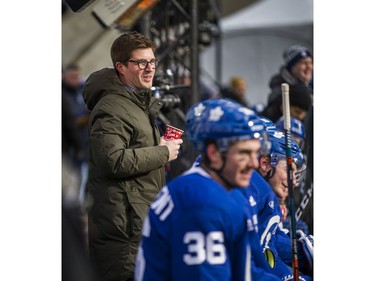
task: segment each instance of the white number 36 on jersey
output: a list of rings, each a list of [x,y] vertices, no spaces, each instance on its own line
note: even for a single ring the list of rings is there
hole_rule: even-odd
[[[226,253],[224,243],[224,234],[220,231],[209,232],[206,236],[200,232],[187,232],[184,236],[183,240],[184,244],[187,244],[187,254],[184,254],[183,258],[184,262],[188,265],[195,265],[200,264],[206,261],[210,264],[221,264],[225,263],[226,259]]]

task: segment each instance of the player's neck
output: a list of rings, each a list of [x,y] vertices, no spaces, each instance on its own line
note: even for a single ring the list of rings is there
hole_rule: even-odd
[[[223,176],[219,176],[219,174],[220,172],[215,170],[211,168],[206,166],[207,165],[202,164],[201,167],[209,174],[211,178],[222,186],[225,190],[229,191],[231,190],[231,186],[229,182]]]

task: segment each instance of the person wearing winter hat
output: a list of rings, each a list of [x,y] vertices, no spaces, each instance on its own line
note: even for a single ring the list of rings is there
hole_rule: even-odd
[[[291,94],[293,87],[295,92],[304,92],[308,95],[300,95],[300,94],[290,97],[291,106],[294,102],[298,107],[297,109],[298,113],[295,117],[303,121],[307,111],[312,106],[313,86],[312,88],[313,66],[312,52],[305,47],[300,45],[294,45],[287,48],[283,51],[283,57],[284,63],[280,68],[279,72],[271,77],[269,84],[271,91],[268,97],[267,103],[263,111],[258,114],[264,116],[275,122],[283,115],[281,106],[282,102],[281,91],[281,84],[285,83],[289,84]]]
[[[298,80],[302,82],[307,86],[308,86],[312,79],[313,71],[313,61],[311,52],[307,48],[300,45],[293,45],[285,50],[283,54],[283,60],[284,58],[286,68],[291,75]]]

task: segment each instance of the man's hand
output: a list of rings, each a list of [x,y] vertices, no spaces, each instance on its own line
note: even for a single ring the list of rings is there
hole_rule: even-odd
[[[169,153],[169,157],[168,161],[170,161],[174,160],[178,157],[180,145],[184,142],[183,141],[182,139],[174,140],[165,140],[164,137],[161,137],[159,146],[164,145],[165,145],[168,147]]]

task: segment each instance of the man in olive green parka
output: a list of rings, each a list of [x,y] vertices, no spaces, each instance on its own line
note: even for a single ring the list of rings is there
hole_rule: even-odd
[[[87,185],[89,198],[93,202],[89,207],[89,249],[90,259],[101,280],[105,281],[124,280],[128,281],[133,279],[137,251],[141,236],[143,222],[148,212],[149,206],[165,183],[165,171],[164,166],[170,161],[176,159],[182,140],[175,140],[167,141],[161,136],[155,121],[155,116],[162,105],[161,101],[152,96],[150,89],[157,64],[154,54],[155,48],[153,43],[141,34],[133,32],[120,35],[114,42],[111,49],[111,57],[115,68],[105,68],[91,74],[86,81],[83,94],[87,107],[91,112],[89,123],[89,176]]]

